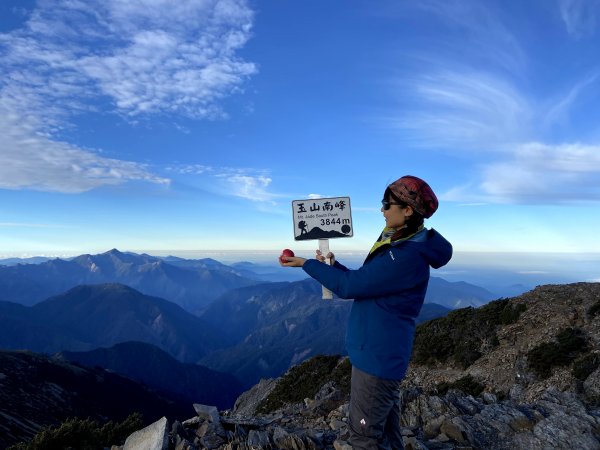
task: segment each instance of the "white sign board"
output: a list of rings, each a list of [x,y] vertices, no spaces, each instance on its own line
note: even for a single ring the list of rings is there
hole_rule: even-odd
[[[353,236],[353,230],[349,197],[337,197],[333,198],[323,198],[292,201],[294,228],[294,236],[295,240],[327,239]]]

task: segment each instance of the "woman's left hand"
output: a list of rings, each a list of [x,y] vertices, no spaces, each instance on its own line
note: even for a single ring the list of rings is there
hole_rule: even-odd
[[[280,265],[286,267],[302,267],[306,259],[304,258],[299,257],[281,256],[279,259]]]

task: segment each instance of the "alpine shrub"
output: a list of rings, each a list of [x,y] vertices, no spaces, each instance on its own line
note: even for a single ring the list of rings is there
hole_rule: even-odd
[[[46,427],[36,434],[30,442],[17,444],[10,447],[6,450],[45,450],[64,449],[93,450],[101,450],[106,447],[123,444],[128,436],[143,426],[141,413],[134,413],[120,423],[109,422],[102,425],[89,419],[84,420],[76,418],[68,419],[57,427]]]
[[[584,352],[588,349],[588,345],[581,329],[577,328],[567,328],[557,333],[555,342],[546,342],[542,343],[528,352],[527,357],[529,366],[537,375],[543,379],[549,377],[554,367],[568,365],[575,360],[579,353]]]
[[[600,301],[598,301],[592,305],[588,310],[588,314],[592,317],[595,317],[600,311]]]
[[[481,357],[483,352],[498,345],[499,343],[496,333],[497,326],[510,324],[517,321],[521,313],[526,310],[526,306],[522,304],[513,305],[508,299],[501,299],[475,309],[470,307],[452,311],[445,317],[436,319],[423,323],[417,327],[413,352],[413,364],[433,364],[437,362],[450,362],[464,369],[468,367]]]
[[[573,365],[572,371],[572,375],[579,380],[584,381],[600,366],[600,355],[596,353],[590,353],[576,360]]]
[[[332,375],[344,384],[349,385],[349,375],[345,373],[350,365],[349,362],[342,361],[340,365],[340,355],[320,355],[312,358],[295,367],[291,368],[286,375],[281,378],[273,390],[258,406],[257,412],[262,413],[268,413],[276,410],[284,405],[302,402],[306,398],[310,398],[314,397],[321,387],[327,382],[332,380]]]
[[[437,385],[437,391],[439,395],[445,395],[450,389],[454,389],[459,390],[468,395],[471,395],[475,397],[481,394],[486,387],[474,379],[471,375],[466,375],[466,376],[455,381],[451,383],[443,382]]]

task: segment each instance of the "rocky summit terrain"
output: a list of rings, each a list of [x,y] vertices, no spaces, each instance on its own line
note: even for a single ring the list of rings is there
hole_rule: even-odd
[[[446,317],[424,323],[418,329],[411,368],[403,383],[401,424],[406,449],[600,449],[600,283],[578,283],[569,285],[546,285],[515,298],[498,300],[482,307],[454,311]],[[254,449],[348,449],[348,412],[350,365],[347,359],[336,356],[318,356],[290,369],[282,378],[265,379],[240,396],[232,410],[220,411],[209,405],[193,404],[196,414],[191,419],[170,422],[164,418],[131,435],[124,444],[113,449]]]

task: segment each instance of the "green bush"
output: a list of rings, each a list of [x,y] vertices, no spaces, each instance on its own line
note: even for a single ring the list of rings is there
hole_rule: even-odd
[[[579,353],[584,352],[588,349],[587,343],[582,330],[577,328],[567,328],[556,334],[556,342],[546,342],[542,343],[528,352],[527,357],[529,366],[540,378],[547,378],[551,373],[554,367],[568,365],[575,360]]]
[[[453,311],[445,317],[432,320],[424,323],[417,327],[413,352],[413,364],[432,364],[436,362],[450,362],[464,369],[468,367],[482,356],[482,351],[485,347],[492,348],[499,344],[496,332],[497,326],[510,324],[516,322],[522,312],[526,310],[526,306],[522,304],[512,305],[508,299],[500,299],[476,309],[470,307]]]
[[[444,395],[451,389],[455,389],[459,390],[468,395],[471,395],[475,397],[479,396],[486,387],[474,379],[470,374],[451,383],[443,382],[437,385],[437,391],[439,395]]]
[[[592,305],[588,310],[588,314],[593,317],[595,317],[600,311],[600,301],[598,301]]]
[[[46,427],[36,434],[30,442],[17,444],[10,447],[6,450],[51,450],[66,449],[89,450],[100,450],[113,445],[122,445],[130,434],[143,427],[142,414],[134,413],[120,423],[109,422],[102,425],[89,419],[84,420],[76,418],[66,420],[59,427]]]
[[[572,370],[572,375],[579,380],[584,381],[600,366],[600,355],[596,353],[590,353],[580,358],[574,362]]]
[[[344,358],[335,368],[331,376],[331,380],[335,382],[336,386],[340,389],[343,394],[348,395],[350,394],[351,384],[351,377],[352,367],[349,358]]]
[[[500,318],[500,323],[504,325],[508,325],[516,322],[520,316],[527,308],[525,304],[521,303],[521,304],[512,305],[508,305],[501,310],[499,320]]]
[[[301,403],[305,398],[313,398],[322,386],[333,379],[342,391],[349,392],[351,370],[349,361],[346,359],[340,362],[340,355],[320,355],[312,358],[299,365],[292,368],[279,381],[269,396],[261,402],[257,409],[257,413],[268,413],[276,410],[287,404]]]

